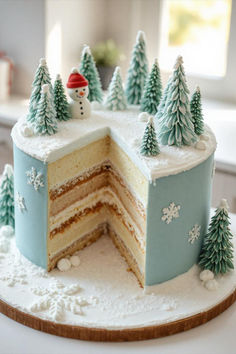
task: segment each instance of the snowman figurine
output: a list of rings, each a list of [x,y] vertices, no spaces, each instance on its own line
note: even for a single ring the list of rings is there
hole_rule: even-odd
[[[87,99],[89,91],[88,84],[88,82],[83,75],[80,74],[77,68],[73,68],[70,75],[67,83],[68,93],[70,97],[69,105],[69,109],[71,114],[72,119],[84,119],[90,117],[91,111],[91,105],[88,99]]]

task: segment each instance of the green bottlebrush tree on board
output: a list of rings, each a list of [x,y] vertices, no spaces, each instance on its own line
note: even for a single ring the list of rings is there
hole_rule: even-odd
[[[223,274],[229,271],[234,268],[233,259],[233,245],[231,240],[233,236],[230,230],[229,226],[230,224],[228,212],[228,206],[226,200],[222,199],[220,204],[218,208],[216,209],[215,214],[212,218],[208,231],[204,239],[200,257],[199,265],[204,269],[210,270],[216,275],[220,273]]]
[[[6,164],[4,168],[3,175],[1,179],[0,190],[0,225],[9,225],[13,227],[14,228],[15,221],[14,218],[14,184],[13,169],[11,165]]]
[[[200,88],[198,86],[192,96],[190,103],[190,108],[192,116],[192,120],[194,125],[194,130],[197,136],[203,134],[204,130],[204,124],[202,111],[201,98]]]

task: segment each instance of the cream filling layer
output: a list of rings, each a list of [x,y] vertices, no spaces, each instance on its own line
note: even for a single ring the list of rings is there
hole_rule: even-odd
[[[84,236],[97,228],[101,223],[107,223],[107,211],[104,206],[102,209],[97,212],[92,213],[88,214],[85,218],[82,217],[79,222],[71,224],[69,228],[66,230],[66,234],[64,231],[57,233],[56,237],[52,238],[53,239],[48,239],[48,249],[49,259],[53,258],[57,254],[65,249],[69,247],[75,242],[79,240]]]
[[[66,234],[62,232],[56,235],[58,236],[52,239],[53,240],[48,240],[49,259],[52,259],[58,253],[58,249],[62,251],[81,239],[86,235],[90,233],[97,228],[99,224],[105,223],[109,223],[111,227],[124,243],[129,251],[132,255],[136,261],[141,273],[144,274],[145,260],[145,254],[141,251],[136,242],[127,229],[119,219],[116,215],[106,210],[106,207],[104,207],[97,213],[87,215],[84,219],[82,218],[79,223],[72,224]]]
[[[58,228],[70,218],[87,208],[92,208],[96,206],[99,202],[113,206],[115,206],[117,210],[119,215],[121,215],[123,221],[130,232],[135,235],[135,237],[141,249],[144,250],[145,248],[145,233],[141,231],[122,204],[120,200],[110,187],[104,187],[90,194],[81,200],[71,205],[56,215],[50,217],[49,221],[50,221],[49,231],[51,232],[55,229]],[[58,236],[56,234],[55,238]]]

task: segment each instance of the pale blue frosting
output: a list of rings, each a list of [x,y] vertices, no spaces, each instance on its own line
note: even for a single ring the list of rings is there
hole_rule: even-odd
[[[163,282],[189,270],[191,266],[197,262],[201,247],[203,237],[207,230],[208,225],[211,196],[213,161],[213,153],[209,158],[197,166],[187,171],[165,177],[158,178],[154,184],[149,184],[147,215],[146,256],[145,286],[148,286]],[[14,146],[14,171],[15,191],[24,197],[27,211],[21,212],[17,207],[15,212],[16,234],[16,244],[22,254],[34,263],[46,269],[47,265],[47,243],[48,221],[48,197],[47,174],[47,164],[28,155]],[[26,171],[30,171],[33,166],[43,176],[44,186],[37,191],[27,181]],[[172,202],[180,206],[179,217],[174,219],[168,224],[161,219],[163,215],[162,209],[168,206]],[[189,232],[196,224],[201,226],[200,238],[192,244],[188,242]]]
[[[15,208],[15,226],[16,244],[21,253],[33,263],[46,269],[47,267],[47,235],[48,213],[48,197],[47,174],[47,164],[28,155],[20,150],[14,145],[14,191],[20,193],[24,198],[26,209],[23,213],[17,208]],[[27,183],[28,178],[26,174],[33,166],[39,173],[42,172],[44,187],[40,187],[37,192],[33,186]]]
[[[203,238],[207,230],[208,225],[211,199],[212,181],[212,172],[214,160],[214,153],[207,160],[192,169],[178,174],[165,177],[156,180],[156,184],[149,184],[147,215],[146,269],[145,285],[149,286],[166,281],[189,270],[198,260],[199,255]],[[163,214],[162,208],[170,206],[171,201],[180,206],[179,217],[174,219],[168,224],[161,219]],[[196,224],[201,226],[199,239],[192,244],[188,242],[189,232]]]

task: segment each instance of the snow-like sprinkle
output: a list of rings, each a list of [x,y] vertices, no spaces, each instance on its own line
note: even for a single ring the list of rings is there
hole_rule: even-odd
[[[7,176],[9,179],[13,174],[13,169],[12,165],[8,164],[7,163],[4,167],[3,175]]]
[[[0,230],[0,238],[1,236],[6,237],[10,237],[14,236],[14,230],[12,226],[8,225],[5,225],[1,227]]]
[[[222,199],[219,206],[221,209],[224,209],[228,211],[229,210],[229,206],[227,200],[226,199]]]
[[[80,266],[71,268],[69,273],[60,272],[56,269],[49,273],[33,264],[20,254],[15,245],[14,238],[10,240],[8,254],[2,254],[0,261],[1,266],[0,283],[0,298],[8,303],[12,304],[21,310],[41,318],[57,322],[81,326],[97,327],[117,329],[148,326],[173,321],[205,311],[219,303],[235,290],[236,282],[236,273],[232,272],[217,279],[218,287],[215,291],[208,291],[199,279],[199,269],[196,265],[186,273],[167,282],[151,287],[146,287],[146,293],[139,285],[136,278],[132,272],[128,272],[126,263],[117,250],[108,236],[102,236],[98,241],[74,255],[79,255],[81,261]],[[209,288],[215,288],[215,283],[208,283]]]

